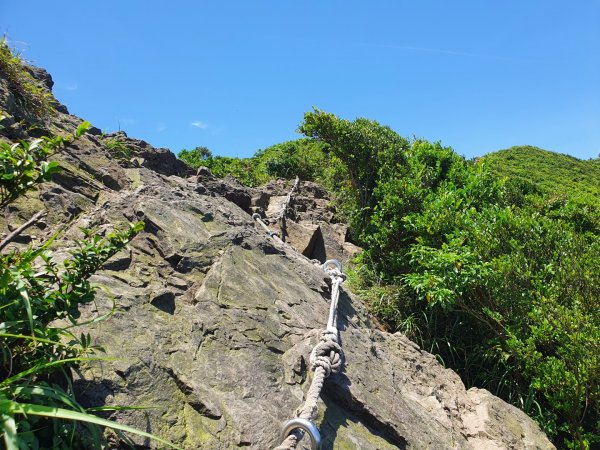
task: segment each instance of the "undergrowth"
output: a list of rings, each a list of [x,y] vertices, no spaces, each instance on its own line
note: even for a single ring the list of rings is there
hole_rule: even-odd
[[[371,309],[391,330],[404,332],[443,363],[458,372],[466,385],[485,388],[529,413],[560,448],[588,450],[600,443],[600,318],[598,300],[600,296],[600,209],[597,202],[570,189],[557,196],[554,191],[517,179],[497,177],[482,164],[466,160],[449,148],[422,140],[407,140],[377,122],[361,118],[349,122],[317,109],[306,114],[299,131],[328,146],[330,154],[338,158],[347,171],[347,183],[338,184],[337,197],[345,211],[353,238],[364,249],[350,274],[351,286],[365,297]]]

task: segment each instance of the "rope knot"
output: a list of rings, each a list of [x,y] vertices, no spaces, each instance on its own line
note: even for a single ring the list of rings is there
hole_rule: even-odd
[[[310,361],[312,369],[314,370],[318,367],[322,367],[325,372],[325,377],[328,377],[332,373],[337,373],[341,368],[343,357],[342,349],[338,342],[338,335],[337,330],[323,330],[320,335],[320,340],[313,349],[310,356]]]

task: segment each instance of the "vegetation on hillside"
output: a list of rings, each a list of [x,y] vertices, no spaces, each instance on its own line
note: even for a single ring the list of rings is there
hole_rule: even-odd
[[[13,115],[20,120],[25,119],[30,122],[42,121],[46,119],[55,112],[55,100],[51,94],[40,81],[34,78],[19,55],[14,53],[7,44],[4,37],[0,42],[0,76],[7,81],[9,89],[13,97],[8,101],[13,100],[7,105],[8,113]]]
[[[355,285],[371,302],[371,306],[393,329],[402,330],[460,374],[467,385],[485,387],[531,414],[558,444],[577,449],[588,449],[599,439],[600,349],[600,318],[597,307],[600,296],[600,219],[598,203],[581,208],[568,197],[549,197],[535,185],[496,176],[483,165],[465,160],[449,148],[422,140],[409,141],[376,122],[362,118],[351,122],[318,110],[306,114],[299,131],[328,145],[329,152],[340,160],[348,174],[348,182],[340,188],[354,237],[365,249],[353,275]]]
[[[218,156],[213,156],[211,151],[205,147],[198,147],[192,150],[183,149],[178,153],[178,157],[192,167],[197,168],[203,166],[208,167],[215,176],[220,177],[232,175],[248,186],[257,186],[265,183],[274,178],[293,178],[297,176],[304,180],[314,181],[318,180],[325,181],[328,168],[326,162],[327,155],[323,150],[324,145],[309,139],[300,139],[274,145],[266,149],[257,151],[253,157],[247,158],[238,158]]]
[[[585,160],[580,160],[568,155],[555,153],[530,146],[517,146],[489,154],[482,158],[481,162],[487,165],[492,173],[528,184],[533,184],[545,193],[573,198],[582,198],[589,197],[590,201],[600,202],[600,158]]]
[[[300,178],[323,182],[335,195],[337,204],[350,226],[351,237],[365,249],[351,274],[353,287],[369,300],[371,309],[393,330],[401,330],[460,374],[467,386],[483,387],[519,407],[535,418],[559,447],[589,449],[600,441],[600,319],[598,300],[600,296],[600,213],[598,160],[583,161],[529,147],[514,148],[474,161],[465,160],[450,148],[422,140],[408,140],[374,121],[361,118],[351,122],[317,110],[306,114],[299,130],[309,138],[275,145],[245,160],[215,157],[206,149],[180,153],[180,158],[194,166],[206,165],[218,176],[232,174],[252,186],[277,177]]]
[[[403,138],[390,128],[368,119],[345,120],[317,109],[306,114],[299,128],[306,138],[274,145],[244,159],[216,156],[205,146],[179,152],[179,158],[193,167],[207,166],[218,178],[230,174],[251,187],[279,177],[318,181],[333,191],[341,213],[348,222],[352,239],[364,248],[349,276],[353,287],[368,300],[370,307],[390,329],[402,331],[459,373],[467,386],[484,387],[532,415],[559,447],[587,450],[600,443],[600,269],[600,159],[584,161],[531,147],[514,147],[471,162],[438,143]],[[87,279],[143,227],[134,223],[130,229],[101,235],[86,231],[83,239],[72,243],[71,257],[58,264],[50,251],[53,239],[36,248],[0,253],[0,438],[9,450],[25,448],[68,448],[103,445],[96,424],[136,432],[124,426],[103,420],[76,403],[70,372],[100,349],[93,345],[89,335],[74,335],[78,306],[94,301],[94,288]],[[59,167],[46,159],[73,141],[71,136],[39,139],[30,142],[0,143],[0,207],[6,208],[27,191],[50,179]],[[0,45],[0,74],[7,82],[14,98],[14,109],[26,121],[45,120],[55,109],[51,95],[2,41]],[[116,137],[102,141],[114,158],[127,162],[132,151]],[[74,420],[91,424],[88,433],[79,433]],[[75,132],[75,138],[85,132],[86,123]]]

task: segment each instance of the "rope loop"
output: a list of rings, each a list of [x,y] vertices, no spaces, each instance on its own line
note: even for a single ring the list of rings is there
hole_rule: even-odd
[[[338,260],[334,259],[330,259],[323,263],[321,267],[326,273],[332,277],[338,277],[342,279],[342,281],[346,279],[346,275],[342,271],[342,265]]]
[[[340,371],[343,360],[343,352],[338,340],[338,335],[337,330],[323,330],[320,334],[320,340],[313,349],[310,355],[310,362],[312,370],[314,370],[318,367],[322,367],[325,372],[325,377],[328,377],[332,373],[336,373]]]
[[[326,261],[322,265],[323,270],[327,271],[327,272],[331,270],[333,265],[338,271],[342,272],[342,266],[340,262],[335,259],[331,259]]]

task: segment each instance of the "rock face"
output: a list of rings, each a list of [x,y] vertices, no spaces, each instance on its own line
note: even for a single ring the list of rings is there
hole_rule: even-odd
[[[281,425],[301,406],[311,378],[307,357],[327,319],[330,288],[327,277],[310,259],[337,256],[342,259],[355,250],[344,244],[344,226],[330,223],[333,212],[318,186],[303,184],[288,222],[306,228],[311,237],[290,237],[301,251],[278,244],[258,229],[249,214],[260,207],[266,213],[289,188],[289,184],[275,183],[260,191],[247,189],[231,180],[218,181],[206,173],[191,175],[166,155],[146,144],[144,161],[154,161],[149,165],[119,164],[95,135],[88,135],[59,156],[66,171],[40,192],[10,208],[0,224],[6,234],[41,208],[48,208],[47,224],[29,229],[22,242],[38,242],[53,232],[58,224],[68,223],[65,238],[79,236],[79,227],[102,229],[144,219],[147,229],[132,241],[129,249],[115,256],[92,280],[106,288],[98,291],[96,304],[82,310],[82,319],[108,311],[116,301],[116,312],[109,319],[84,329],[116,359],[82,367],[74,379],[85,405],[141,405],[150,409],[114,412],[110,418],[159,435],[187,449],[271,448],[277,445]],[[483,390],[465,388],[459,377],[402,335],[383,332],[368,315],[360,299],[343,290],[338,323],[345,357],[344,370],[325,381],[317,422],[325,449],[545,449],[555,448],[527,415]],[[54,128],[70,130],[79,119],[60,113]],[[138,448],[154,448],[153,441],[132,437]],[[316,229],[321,231],[323,255],[316,255]]]
[[[294,183],[290,180],[277,180],[264,186],[254,194],[252,201],[253,210],[261,213],[269,220],[272,230],[277,232],[283,239],[304,256],[324,262],[328,259],[336,259],[345,262],[358,254],[360,248],[346,240],[347,226],[336,221],[335,210],[325,190],[317,184],[310,182],[301,182],[291,199],[284,219],[275,220],[281,216],[281,210]]]

